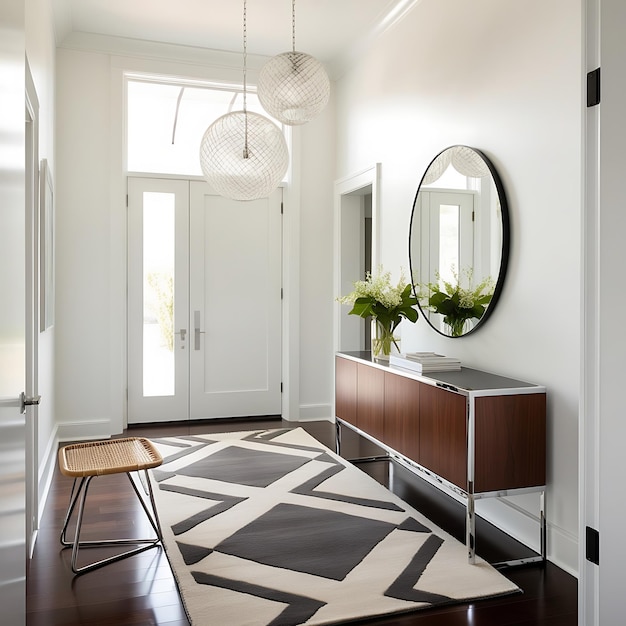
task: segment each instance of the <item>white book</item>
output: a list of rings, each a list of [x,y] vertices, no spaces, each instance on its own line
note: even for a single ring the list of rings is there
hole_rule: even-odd
[[[402,354],[403,357],[419,363],[425,364],[446,363],[461,363],[458,358],[442,355],[432,352],[414,352],[412,353],[406,353]]]
[[[397,355],[390,355],[389,364],[408,369],[417,373],[426,373],[442,371],[457,371],[461,369],[460,361],[456,360],[456,359],[451,362],[425,363],[421,363],[414,360]]]

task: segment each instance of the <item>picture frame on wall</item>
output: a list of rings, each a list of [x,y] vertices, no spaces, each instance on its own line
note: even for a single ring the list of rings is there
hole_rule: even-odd
[[[54,197],[52,176],[47,159],[42,159],[40,167],[40,278],[40,331],[44,331],[54,325],[54,201]]]

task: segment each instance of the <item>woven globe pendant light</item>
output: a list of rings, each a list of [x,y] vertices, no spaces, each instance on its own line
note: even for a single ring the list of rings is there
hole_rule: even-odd
[[[243,1],[243,41],[244,59],[243,82],[243,110],[228,113],[214,121],[206,130],[200,144],[200,164],[205,179],[220,195],[236,200],[248,201],[266,197],[279,185],[287,170],[289,157],[287,145],[282,131],[268,118],[260,114],[247,111],[247,84],[246,80],[247,60],[247,51],[246,0]]]
[[[308,54],[295,51],[295,0],[292,0],[292,51],[279,54],[268,61],[262,68],[260,72],[257,92],[260,101],[265,110],[276,119],[287,125],[297,125],[307,123],[318,115],[327,105],[330,94],[330,82],[323,65],[316,59]]]
[[[287,171],[288,163],[288,149],[282,132],[271,120],[259,114],[245,111],[236,111],[218,118],[206,131],[202,139],[200,149],[200,162],[204,177],[220,195],[237,200],[251,200],[266,197],[278,186]]]

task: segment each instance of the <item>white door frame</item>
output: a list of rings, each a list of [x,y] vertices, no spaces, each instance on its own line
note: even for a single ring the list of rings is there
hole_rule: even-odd
[[[128,344],[126,321],[127,297],[125,288],[127,277],[126,257],[119,253],[125,249],[128,236],[126,225],[126,182],[128,176],[151,177],[150,173],[128,171],[126,156],[125,123],[124,105],[120,105],[126,98],[125,75],[128,71],[163,73],[163,64],[158,61],[150,62],[147,69],[144,60],[135,61],[127,57],[111,57],[110,117],[111,135],[110,167],[111,219],[111,239],[117,244],[110,247],[109,267],[114,286],[111,290],[110,310],[111,314],[110,349],[109,353],[111,385],[113,391],[110,424],[111,433],[121,433],[127,425],[127,382],[126,359]],[[300,416],[300,294],[301,132],[300,127],[291,127],[291,159],[288,184],[283,186],[284,204],[282,248],[283,268],[283,289],[282,368],[283,379],[282,416],[285,420],[298,420]],[[188,72],[189,67],[181,65],[179,70],[173,70],[170,63],[165,74]],[[183,178],[203,181],[202,177],[184,176]],[[164,177],[162,173],[154,177]]]
[[[578,563],[579,574],[578,593],[578,623],[585,626],[599,626],[599,567],[586,559],[586,527],[599,530],[600,526],[599,513],[599,415],[600,411],[599,378],[600,344],[598,310],[600,293],[599,276],[599,176],[600,106],[586,108],[583,121],[583,208],[581,212],[582,227],[581,272],[581,349],[579,419],[579,518],[578,541],[579,554]],[[587,13],[582,35],[587,38],[583,71],[590,71],[600,66],[600,0],[586,0]]]
[[[365,189],[371,190],[372,204],[372,257],[371,264],[374,269],[380,264],[380,221],[379,217],[381,164],[378,163],[369,168],[336,181],[334,185],[334,292],[335,298],[349,292],[345,289],[351,290],[351,284],[346,284],[346,280],[350,283],[355,273],[355,267],[346,267],[347,259],[356,260],[359,255],[358,249],[363,239],[360,224],[361,203],[358,192]],[[347,316],[347,307],[335,301],[333,340],[334,350],[347,349],[358,349],[361,339],[363,322],[360,318]]]
[[[623,241],[626,224],[623,177],[626,163],[623,147],[626,140],[623,113],[626,103],[626,90],[623,79],[626,45],[623,35],[623,25],[626,18],[626,6],[622,0],[586,0],[583,5],[584,74],[601,67],[601,103],[583,111],[584,169],[583,173],[582,250],[581,389],[579,430],[579,623],[588,626],[611,625],[623,622],[623,548],[623,522],[626,512],[621,473],[624,446],[623,353],[626,342],[626,329],[615,320],[625,301],[623,289],[615,288],[623,283],[624,250]],[[586,528],[599,531],[599,565],[587,560]]]

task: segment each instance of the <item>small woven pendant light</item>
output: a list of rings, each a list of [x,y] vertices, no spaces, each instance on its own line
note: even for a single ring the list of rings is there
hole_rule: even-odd
[[[292,0],[292,51],[279,54],[268,61],[260,71],[257,93],[261,104],[272,117],[287,125],[297,125],[306,123],[316,117],[327,105],[330,94],[330,83],[323,65],[315,58],[307,54],[296,51],[295,40],[295,0]]]
[[[200,164],[205,179],[220,195],[237,200],[252,200],[267,197],[279,184],[287,171],[288,163],[288,148],[282,132],[271,120],[262,115],[247,111],[247,5],[243,1],[243,110],[228,113],[217,119],[206,130],[200,143]]]

